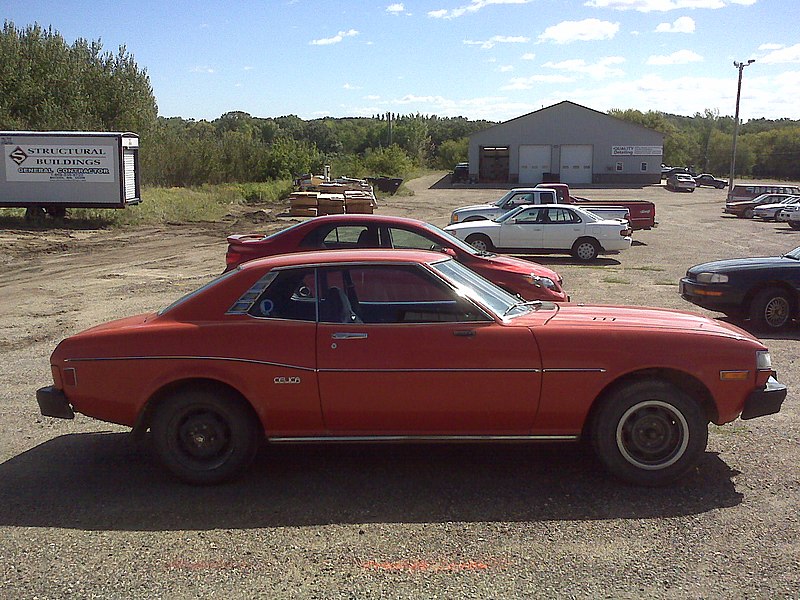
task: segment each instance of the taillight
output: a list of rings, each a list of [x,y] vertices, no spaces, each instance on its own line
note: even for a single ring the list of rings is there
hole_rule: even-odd
[[[242,256],[240,253],[234,251],[229,247],[226,253],[226,264],[229,268],[237,265],[241,262]]]

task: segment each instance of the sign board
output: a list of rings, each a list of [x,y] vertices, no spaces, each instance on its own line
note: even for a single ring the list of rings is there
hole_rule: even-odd
[[[612,156],[661,156],[663,153],[663,146],[647,146],[625,145],[621,145],[619,146],[611,146],[611,152]]]
[[[5,144],[4,149],[6,180],[20,182],[58,182],[62,181],[115,182],[113,146],[71,144],[67,145],[49,144]]]

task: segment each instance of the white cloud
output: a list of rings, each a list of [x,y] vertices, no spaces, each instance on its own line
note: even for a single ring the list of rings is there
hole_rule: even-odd
[[[772,43],[768,43],[766,44],[762,44],[762,45],[758,47],[758,49],[764,51],[777,50],[785,47],[781,44]]]
[[[353,37],[358,35],[359,33],[357,30],[351,29],[347,31],[341,31],[336,34],[338,35],[328,38],[324,38],[310,41],[310,45],[329,45],[339,43],[343,41],[347,37]]]
[[[594,8],[609,9],[623,11],[632,10],[645,13],[652,12],[665,12],[674,10],[689,9],[720,9],[725,7],[727,3],[722,0],[588,0],[583,6]],[[736,3],[741,4],[752,4],[758,0],[732,0]]]
[[[661,33],[693,33],[695,30],[695,22],[692,18],[683,16],[677,19],[672,23],[661,23],[656,27],[655,31]]]
[[[536,84],[553,84],[557,83],[561,84],[570,83],[576,81],[575,77],[571,77],[564,75],[535,75],[533,76],[512,78],[509,83],[500,88],[502,91],[527,90],[534,88]]]
[[[404,5],[401,3],[390,4],[386,9],[386,12],[397,15],[402,14],[405,10]]]
[[[624,70],[614,67],[625,62],[624,57],[614,56],[601,58],[596,63],[589,63],[582,59],[572,59],[561,61],[557,63],[551,62],[546,62],[542,66],[546,68],[580,74],[587,75],[595,79],[605,79],[611,77],[619,77],[624,75]]]
[[[686,64],[703,61],[703,57],[691,50],[684,49],[668,55],[652,55],[647,59],[646,64],[651,65],[663,66],[666,65],[675,65]]]
[[[558,44],[564,44],[576,41],[588,41],[613,39],[620,28],[620,24],[596,19],[587,19],[580,21],[565,21],[553,26],[548,27],[538,38],[540,42],[544,42],[551,41]]]
[[[372,101],[379,100],[381,96],[377,95],[368,95],[364,97],[364,99]]]
[[[215,73],[215,69],[212,68],[207,66],[196,66],[189,70],[193,73],[204,73],[211,74]]]
[[[363,89],[359,86],[356,86],[349,83],[345,83],[342,87],[347,90],[356,90]]]
[[[503,65],[497,68],[497,70],[502,73],[510,72],[514,70],[514,67],[511,65]]]
[[[484,41],[470,40],[464,40],[463,43],[467,45],[477,45],[484,49],[490,49],[499,43],[526,43],[530,41],[530,38],[522,36],[502,36],[498,35]]]
[[[531,61],[534,60],[536,55],[533,53],[526,53],[521,56],[521,60]]]
[[[771,51],[763,57],[759,59],[759,62],[769,64],[800,63],[800,44],[795,44],[794,46],[786,47],[781,47],[773,49],[770,48]]]
[[[451,10],[445,9],[432,10],[427,13],[430,18],[451,19],[460,17],[466,14],[474,13],[488,6],[495,5],[520,4],[527,4],[532,0],[471,0],[469,4]]]

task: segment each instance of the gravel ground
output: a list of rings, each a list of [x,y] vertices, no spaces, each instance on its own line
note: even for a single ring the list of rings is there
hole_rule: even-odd
[[[134,443],[124,429],[80,417],[70,422],[40,417],[34,390],[49,383],[48,355],[61,338],[111,318],[159,308],[223,270],[225,233],[276,230],[286,225],[254,212],[233,215],[223,223],[136,231],[4,229],[0,233],[0,379],[0,598],[253,598],[518,598],[522,597],[633,598],[800,598],[800,439],[798,327],[766,340],[780,379],[791,389],[781,414],[710,429],[709,448],[695,472],[675,486],[654,490],[627,486],[607,477],[590,453],[575,445],[281,447],[267,450],[241,481],[214,488],[188,487],[174,482],[157,466],[148,442]],[[643,198],[657,203],[659,228],[636,233],[632,249],[581,266],[565,255],[534,258],[562,273],[573,301],[661,306],[703,312],[679,299],[676,283],[687,267],[710,259],[782,253],[800,244],[800,235],[786,226],[721,217],[724,191],[705,189],[682,195],[653,186],[632,189],[584,188],[579,194],[605,200]],[[415,196],[389,198],[380,208],[381,213],[416,216],[444,226],[453,207],[498,197],[503,190],[484,188],[451,189],[436,176],[410,182]]]

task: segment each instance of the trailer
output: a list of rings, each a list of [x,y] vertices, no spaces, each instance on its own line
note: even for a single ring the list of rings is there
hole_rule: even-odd
[[[121,208],[141,202],[139,170],[139,137],[136,133],[67,131],[61,132],[0,131],[0,146],[3,152],[3,169],[0,173],[0,207],[13,207],[26,208],[26,220],[39,220],[46,214],[56,217],[64,217],[68,208]]]

